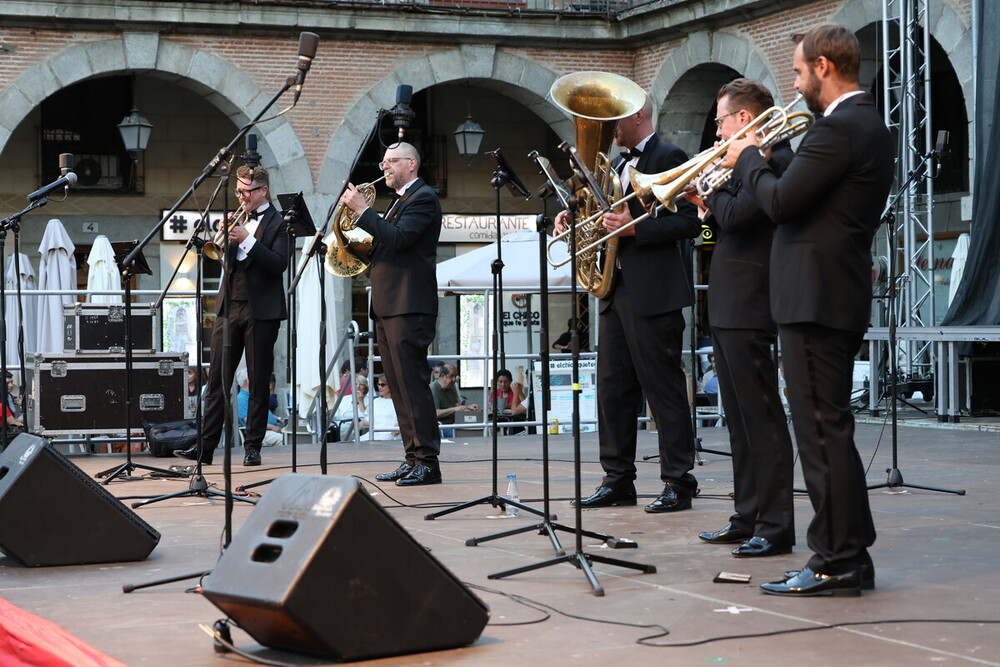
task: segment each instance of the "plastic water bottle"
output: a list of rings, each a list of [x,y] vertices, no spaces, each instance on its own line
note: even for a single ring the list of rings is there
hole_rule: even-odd
[[[516,474],[507,474],[508,484],[506,496],[509,500],[515,501],[519,501],[519,496],[516,478]],[[506,505],[506,513],[508,517],[517,517],[519,513],[518,507],[508,503]]]

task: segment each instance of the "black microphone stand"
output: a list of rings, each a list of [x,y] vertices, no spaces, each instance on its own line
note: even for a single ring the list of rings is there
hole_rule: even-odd
[[[637,570],[646,573],[656,573],[656,566],[639,564],[585,552],[582,543],[584,532],[582,528],[581,482],[580,401],[581,388],[579,382],[580,338],[579,322],[575,310],[578,291],[577,270],[576,217],[578,202],[574,195],[564,201],[568,212],[569,238],[569,250],[571,262],[571,301],[574,305],[571,321],[571,342],[573,405],[572,425],[574,457],[575,534],[575,548],[573,553],[566,553],[545,561],[488,575],[488,579],[497,579],[562,563],[569,563],[581,570],[591,585],[595,596],[603,596],[605,592],[591,566],[591,562],[595,562]],[[605,210],[610,210],[610,206],[589,170],[579,157],[575,148],[565,142],[559,147],[569,154],[575,170],[588,184],[590,191]]]
[[[160,477],[187,477],[186,473],[134,463],[132,459],[131,442],[132,429],[133,367],[132,336],[131,280],[134,275],[151,275],[152,272],[141,252],[136,253],[133,249],[137,241],[113,243],[116,260],[130,251],[134,258],[128,265],[121,259],[118,264],[125,293],[125,317],[124,338],[125,360],[125,444],[126,460],[123,464],[95,474],[96,478],[106,478],[101,484],[106,485],[115,480],[133,481],[145,479],[145,477],[133,477],[132,473],[138,469],[146,470]]]
[[[5,246],[8,230],[14,230],[14,240],[13,259],[15,268],[18,317],[18,344],[19,364],[22,404],[22,421],[27,428],[29,423],[28,402],[26,397],[27,391],[24,342],[23,302],[21,293],[20,252],[20,239],[19,235],[21,218],[27,213],[43,206],[50,202],[47,196],[33,200],[22,210],[0,221],[0,265],[5,254]],[[7,345],[6,326],[2,324],[0,334],[0,369],[5,379],[8,368],[6,349]],[[6,275],[0,281],[0,322],[7,322],[6,303]],[[0,451],[6,448],[7,442],[6,424],[0,424]],[[9,411],[11,409],[5,381],[0,396]]]
[[[490,494],[443,510],[425,515],[425,520],[430,520],[482,504],[488,504],[505,512],[508,505],[542,517],[548,520],[549,514],[500,494],[498,487],[498,447],[499,417],[498,402],[495,397],[497,372],[505,361],[503,350],[503,328],[502,235],[500,191],[506,184],[515,196],[530,197],[530,193],[526,190],[501,153],[500,149],[490,152],[498,164],[490,180],[495,191],[496,201],[496,230],[497,258],[491,264],[493,280],[494,308],[492,336],[492,387],[490,401],[491,406],[492,444],[492,490]],[[480,542],[495,539],[509,533],[509,531],[481,538],[472,538],[465,543],[469,546],[474,546]],[[514,532],[525,532],[520,529]],[[533,529],[529,527],[523,530]]]
[[[952,489],[905,483],[898,467],[898,366],[896,350],[896,335],[897,321],[895,309],[895,298],[897,278],[896,271],[896,249],[895,208],[911,186],[919,185],[924,179],[928,178],[926,167],[931,158],[940,158],[938,151],[932,151],[922,156],[919,163],[908,175],[906,180],[889,202],[884,211],[881,222],[887,229],[889,273],[887,285],[888,333],[887,347],[889,356],[888,381],[888,406],[891,416],[891,434],[892,466],[886,469],[887,477],[885,482],[868,486],[868,490],[884,488],[910,488],[962,495],[967,492],[963,489]]]

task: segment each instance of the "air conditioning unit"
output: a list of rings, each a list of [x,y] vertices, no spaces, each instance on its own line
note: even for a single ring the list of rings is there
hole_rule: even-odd
[[[119,155],[78,155],[76,161],[74,171],[79,179],[73,189],[80,190],[121,190],[123,186],[123,179],[119,171]]]

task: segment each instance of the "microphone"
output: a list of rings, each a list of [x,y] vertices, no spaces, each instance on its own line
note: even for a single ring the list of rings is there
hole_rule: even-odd
[[[71,172],[74,166],[74,155],[71,153],[63,153],[59,155],[59,164],[62,177],[66,175]]]
[[[396,103],[390,113],[393,118],[393,124],[398,130],[398,140],[402,141],[405,129],[409,128],[416,113],[411,108],[412,96],[413,90],[411,85],[403,84],[397,85],[396,98]]]
[[[934,153],[935,153],[937,164],[935,179],[940,176],[943,162],[951,158],[951,152],[949,148],[950,132],[945,130],[940,130],[937,134],[937,139]]]
[[[248,133],[246,137],[246,151],[242,158],[246,166],[251,169],[255,168],[261,164],[261,156],[257,151],[257,133]]]
[[[296,104],[299,99],[306,75],[310,68],[317,51],[319,40],[319,36],[311,32],[301,32],[300,36],[297,67],[298,71],[296,75],[295,86],[295,91],[293,99],[292,106]]]
[[[52,192],[61,188],[76,184],[78,179],[76,174],[71,171],[67,171],[64,176],[49,184],[33,192],[27,196],[28,201],[33,203],[40,199],[47,197]]]

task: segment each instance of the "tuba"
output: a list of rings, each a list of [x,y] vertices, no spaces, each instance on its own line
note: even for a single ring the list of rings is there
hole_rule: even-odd
[[[574,119],[576,148],[583,161],[593,172],[598,185],[603,190],[608,201],[622,204],[622,186],[618,174],[612,167],[607,154],[611,147],[617,122],[641,110],[646,100],[646,94],[639,86],[627,78],[606,72],[588,71],[570,74],[559,78],[551,86],[549,95],[556,106]],[[613,236],[604,243],[594,244],[599,239],[604,237],[603,216],[597,200],[586,186],[575,193],[580,204],[575,225],[577,247],[589,247],[589,251],[577,253],[577,278],[580,286],[597,298],[605,298],[610,291],[613,279],[617,253],[618,236]]]
[[[350,277],[360,274],[370,266],[371,237],[360,241],[350,240],[345,233],[356,229],[358,215],[348,207],[338,204],[334,211],[331,231],[324,239],[327,249],[324,262],[324,269],[333,275],[343,277]],[[375,181],[357,186],[369,206],[374,203],[376,196],[376,184],[386,178],[383,176]]]

